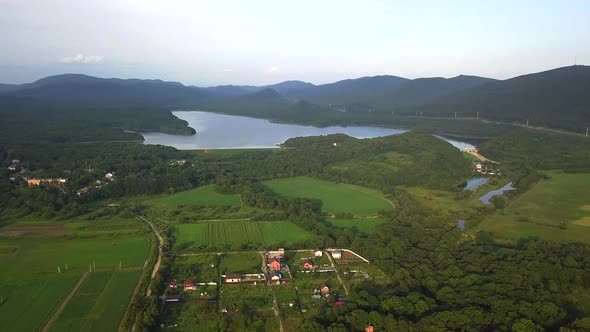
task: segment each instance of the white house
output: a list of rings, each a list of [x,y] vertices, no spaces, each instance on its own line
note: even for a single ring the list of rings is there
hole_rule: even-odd
[[[315,257],[321,257],[323,256],[323,252],[321,250],[317,249],[314,253]]]
[[[331,252],[332,257],[335,259],[341,259],[342,257],[342,251],[340,250],[335,250]]]

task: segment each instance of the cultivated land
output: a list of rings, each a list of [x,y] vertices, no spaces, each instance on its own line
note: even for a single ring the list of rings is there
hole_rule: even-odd
[[[175,194],[147,200],[144,203],[166,208],[176,208],[183,205],[192,206],[237,206],[241,205],[240,196],[238,195],[225,195],[217,193],[214,185],[209,185],[186,191]]]
[[[139,271],[131,271],[127,272],[95,272],[91,273],[66,306],[64,310],[52,326],[51,331],[115,331],[125,311],[135,285],[141,272]]]
[[[509,202],[506,208],[488,217],[476,230],[483,230],[492,232],[499,237],[508,240],[515,240],[521,237],[536,236],[550,240],[563,242],[572,241],[579,241],[590,242],[590,174],[570,174],[553,171],[545,173],[551,178],[547,180],[541,180],[528,191]]]
[[[181,247],[188,248],[202,246],[225,246],[249,244],[272,245],[283,245],[296,243],[305,241],[313,238],[313,234],[301,228],[290,222],[284,221],[235,221],[230,220],[226,221],[202,222],[187,224],[178,224],[174,225],[174,234],[176,241]]]
[[[378,192],[373,190],[356,186],[346,184],[342,184],[306,177],[296,177],[283,179],[267,181],[263,183],[278,194],[293,197],[299,197],[316,198],[322,201],[324,211],[332,214],[339,213],[350,213],[360,216],[364,216],[375,215],[380,209],[392,209],[392,204]]]
[[[0,309],[0,327],[10,326],[10,331],[26,331],[41,330],[62,303],[85,272],[89,271],[91,265],[93,270],[111,271],[120,269],[134,269],[136,272],[125,272],[127,283],[122,283],[114,279],[109,281],[111,289],[107,287],[101,296],[103,305],[108,304],[108,308],[92,307],[97,310],[87,314],[113,323],[115,327],[108,330],[116,330],[122,315],[118,300],[126,306],[138,279],[139,271],[144,265],[151,243],[149,238],[142,232],[141,224],[133,220],[121,218],[108,218],[92,221],[81,219],[69,222],[52,221],[39,218],[29,218],[0,229],[4,236],[0,237],[0,296],[4,299]],[[5,230],[23,228],[28,232],[20,233],[7,232]],[[54,228],[64,229],[66,236],[55,233]],[[95,273],[104,272],[91,272],[90,277]],[[31,228],[36,231],[30,233]]]

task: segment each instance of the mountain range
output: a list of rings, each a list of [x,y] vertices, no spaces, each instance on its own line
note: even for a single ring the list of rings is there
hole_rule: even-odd
[[[204,88],[159,80],[100,78],[77,74],[67,74],[48,77],[31,83],[19,85],[0,84],[0,98],[14,97],[61,104],[104,106],[129,106],[196,107],[206,110],[238,113],[241,107],[251,107],[251,115],[256,115],[255,108],[264,109],[264,116],[272,116],[273,112],[281,112],[285,109],[303,109],[309,106],[315,110],[366,113],[367,117],[377,114],[394,113],[400,115],[415,115],[449,117],[456,112],[463,117],[479,117],[487,119],[510,122],[529,120],[542,125],[571,129],[590,125],[590,67],[577,65],[517,77],[505,80],[497,80],[483,77],[462,75],[448,79],[439,77],[411,79],[386,75],[343,80],[333,83],[318,85],[300,81],[288,81],[266,86],[246,86],[228,85]]]

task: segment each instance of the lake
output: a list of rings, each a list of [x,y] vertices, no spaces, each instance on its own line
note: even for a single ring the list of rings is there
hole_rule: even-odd
[[[408,130],[367,126],[334,126],[321,128],[310,126],[275,123],[263,119],[196,111],[173,111],[173,115],[188,122],[189,126],[195,129],[196,134],[191,136],[177,135],[155,132],[142,132],[144,139],[144,144],[157,144],[171,146],[181,150],[206,149],[266,148],[276,148],[278,144],[285,142],[288,138],[325,135],[340,133],[359,138],[369,138],[399,134],[406,132]],[[472,145],[468,143],[449,139],[435,135],[435,136],[448,142],[459,149]]]

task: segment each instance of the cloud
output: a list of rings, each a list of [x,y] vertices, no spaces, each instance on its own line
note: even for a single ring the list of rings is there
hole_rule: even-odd
[[[280,68],[279,67],[279,66],[274,65],[272,66],[271,67],[267,69],[267,73],[271,74],[274,73],[278,72]]]
[[[88,64],[99,63],[103,61],[103,56],[95,55],[90,55],[76,54],[78,55],[69,56],[65,57],[60,60],[60,62],[67,63],[75,63]]]

